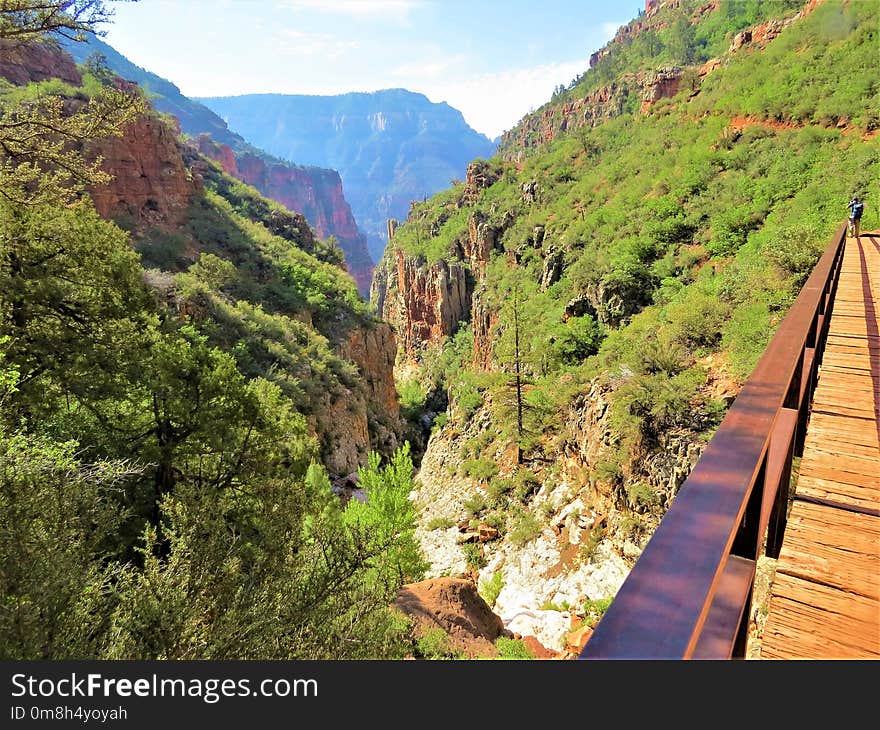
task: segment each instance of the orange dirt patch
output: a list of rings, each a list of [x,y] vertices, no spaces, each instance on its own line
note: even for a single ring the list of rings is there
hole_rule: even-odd
[[[731,119],[731,125],[734,130],[739,131],[745,128],[753,126],[758,126],[779,131],[789,129],[797,129],[806,126],[801,123],[790,121],[781,121],[765,119],[760,119],[752,115],[746,116],[736,116]]]
[[[559,575],[576,560],[579,550],[579,545],[569,543],[567,539],[567,535],[559,535],[559,542],[565,541],[565,545],[561,547],[561,553],[559,561],[545,572],[545,577],[549,578],[553,578]]]
[[[451,646],[470,657],[494,657],[498,654],[493,642],[500,636],[512,636],[501,620],[478,593],[472,581],[456,578],[437,578],[406,585],[401,590],[393,605],[413,620],[415,634],[419,636],[432,629],[441,628],[447,633]]]

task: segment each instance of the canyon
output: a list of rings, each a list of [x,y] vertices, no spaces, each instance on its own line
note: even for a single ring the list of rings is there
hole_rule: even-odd
[[[412,201],[421,200],[447,187],[452,179],[462,177],[469,161],[494,154],[495,144],[468,125],[459,111],[445,103],[434,103],[422,94],[402,89],[387,89],[369,93],[351,93],[332,96],[257,94],[196,99],[219,115],[234,130],[259,147],[280,158],[338,170],[356,220],[367,237],[369,252],[375,262],[380,259],[387,243],[387,219],[404,219]]]
[[[99,38],[91,36],[84,43],[62,39],[62,48],[79,64],[97,54],[109,69],[123,78],[139,84],[151,97],[151,102],[157,111],[174,116],[179,132],[195,139],[194,143],[201,153],[219,163],[226,172],[254,187],[261,193],[295,211],[303,213],[320,238],[334,237],[345,255],[347,269],[354,279],[361,295],[367,298],[374,263],[368,251],[366,239],[354,218],[338,172],[324,167],[302,165],[279,159],[256,147],[228,128],[226,122],[205,106],[183,95],[173,83],[136,65]]]

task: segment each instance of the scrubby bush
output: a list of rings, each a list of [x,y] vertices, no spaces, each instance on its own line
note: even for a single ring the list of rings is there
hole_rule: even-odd
[[[481,481],[485,481],[491,479],[497,475],[499,468],[496,462],[483,458],[471,459],[464,461],[461,468],[463,473],[467,476]]]
[[[495,646],[499,653],[499,659],[508,660],[523,660],[534,659],[535,657],[522,640],[513,639],[501,636],[496,639]]]
[[[479,594],[491,608],[493,606],[504,585],[503,572],[500,570],[493,573],[492,577],[487,580],[481,580],[479,584]]]
[[[542,528],[541,524],[537,516],[530,512],[523,511],[513,517],[511,527],[508,534],[510,541],[519,548],[537,537],[541,534]]]

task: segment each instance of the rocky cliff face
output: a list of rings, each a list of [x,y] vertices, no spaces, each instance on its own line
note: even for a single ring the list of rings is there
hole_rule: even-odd
[[[393,245],[393,239],[376,270],[371,291],[371,298],[383,318],[392,324],[398,337],[403,355],[412,363],[417,362],[423,347],[441,344],[444,338],[455,334],[461,322],[473,321],[475,338],[474,349],[475,364],[488,369],[491,365],[491,345],[489,331],[494,321],[494,314],[483,304],[481,293],[491,252],[500,247],[500,237],[505,225],[492,223],[477,212],[469,218],[467,235],[456,243],[450,257],[433,264],[407,254]],[[473,162],[467,168],[463,202],[494,182],[495,178],[486,172],[485,163]]]
[[[102,168],[113,177],[108,184],[90,189],[97,211],[104,217],[140,228],[147,226],[159,226],[174,227],[181,224],[188,205],[201,189],[200,177],[192,174],[184,162],[183,149],[174,130],[154,115],[146,115],[138,118],[125,129],[123,136],[107,138],[91,146],[90,154],[103,159]]]
[[[56,78],[74,86],[79,86],[83,81],[72,58],[51,41],[26,44],[19,44],[11,40],[0,40],[0,76],[14,84],[19,85]]]
[[[473,286],[473,279],[468,269],[462,264],[443,261],[427,266],[399,251],[394,251],[395,267],[391,273],[391,286],[396,295],[389,297],[387,291],[378,291],[377,298],[383,302],[382,316],[394,324],[404,353],[409,360],[415,362],[423,346],[441,343],[443,338],[454,334],[460,322],[469,316]]]
[[[346,338],[337,348],[338,355],[356,364],[360,375],[359,385],[364,397],[369,449],[379,451],[384,454],[390,454],[399,446],[398,437],[402,428],[400,417],[398,397],[394,380],[394,369],[397,353],[397,340],[391,326],[384,322],[366,323],[349,331]]]
[[[371,300],[377,303],[381,316],[392,324],[399,339],[402,353],[410,362],[415,363],[426,346],[437,345],[457,332],[461,322],[475,322],[475,360],[487,368],[491,362],[489,335],[492,314],[483,306],[480,296],[480,286],[484,280],[486,267],[498,233],[497,229],[471,220],[469,237],[462,244],[460,259],[429,264],[391,246],[377,269],[371,292]]]
[[[264,195],[280,203],[291,210],[303,213],[320,238],[335,237],[344,253],[348,271],[353,277],[362,296],[368,297],[373,273],[373,262],[367,250],[366,238],[359,230],[348,203],[344,197],[341,178],[336,171],[322,168],[294,166],[280,161],[269,161],[251,152],[236,153],[228,145],[216,143],[207,135],[199,135],[195,143],[201,153],[219,163],[226,172],[254,187]]]
[[[685,69],[674,67],[660,67],[652,72],[641,72],[637,74],[622,74],[617,81],[589,92],[585,96],[549,106],[524,118],[517,126],[502,135],[499,147],[503,157],[508,160],[520,161],[528,152],[550,142],[563,132],[594,127],[625,112],[629,103],[638,104],[641,113],[646,114],[661,99],[673,97],[678,93]]]

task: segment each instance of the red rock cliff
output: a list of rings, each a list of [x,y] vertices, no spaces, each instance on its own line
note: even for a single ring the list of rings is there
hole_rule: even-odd
[[[395,247],[392,239],[385,256],[375,272],[370,300],[375,303],[381,316],[394,326],[403,355],[411,362],[417,362],[425,346],[436,345],[457,332],[461,322],[472,321],[474,333],[473,365],[485,369],[491,369],[491,330],[497,318],[482,302],[482,286],[492,251],[499,247],[499,241],[503,228],[488,221],[480,214],[474,212],[469,220],[467,235],[457,244],[449,259],[430,264]],[[468,167],[466,188],[475,192],[492,184],[493,178],[484,174],[475,162]]]
[[[113,177],[108,184],[90,189],[97,210],[103,217],[120,221],[128,219],[136,227],[158,225],[173,227],[182,223],[184,214],[192,199],[201,190],[201,180],[188,171],[183,156],[183,149],[173,129],[160,119],[146,114],[127,126],[122,136],[107,138],[91,145],[90,154],[104,158],[102,168]]]
[[[299,167],[279,162],[270,162],[251,153],[236,155],[230,147],[215,142],[205,134],[196,139],[199,152],[221,164],[225,171],[259,190],[263,194],[290,209],[303,214],[320,238],[335,237],[345,255],[347,269],[353,277],[362,296],[368,297],[374,266],[367,249],[366,237],[359,230],[348,203],[344,196],[341,178],[336,171],[312,167]]]
[[[23,44],[7,40],[0,40],[0,76],[5,78],[15,85],[24,85],[31,82],[40,82],[54,77],[74,86],[80,86],[82,81],[73,58],[51,41]]]

